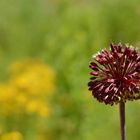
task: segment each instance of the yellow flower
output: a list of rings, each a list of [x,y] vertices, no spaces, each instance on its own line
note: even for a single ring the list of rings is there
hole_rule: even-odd
[[[55,74],[54,70],[47,65],[39,61],[33,60],[27,60],[22,62],[18,62],[12,65],[11,71],[12,75],[11,80],[11,84],[13,84],[19,89],[26,92],[27,93],[33,95],[39,95],[43,94],[47,95],[52,94],[55,88]]]
[[[7,102],[11,100],[11,99],[17,95],[17,91],[16,88],[8,84],[0,84],[0,102]]]
[[[0,105],[1,109],[0,110],[0,114],[9,116],[10,115],[18,115],[19,113],[25,114],[23,113],[32,114],[36,114],[42,117],[46,117],[50,114],[51,110],[49,106],[48,107],[49,102],[49,98],[52,94],[55,88],[55,74],[54,70],[47,65],[39,61],[33,60],[27,60],[25,61],[17,62],[12,65],[10,78],[6,83],[0,84]]]
[[[16,88],[8,84],[0,84],[0,107],[1,105],[0,113],[7,115],[12,114],[10,113],[15,112],[16,104],[15,100],[17,96],[17,92]]]
[[[36,113],[40,116],[43,117],[47,117],[50,113],[50,107],[49,109],[48,105],[46,105],[43,101],[37,100],[33,100],[29,101],[26,105],[26,110],[29,114]]]
[[[16,98],[17,103],[23,105],[25,105],[27,103],[28,99],[24,94],[19,94]]]
[[[46,105],[43,105],[42,103],[42,105],[38,111],[39,116],[44,117],[48,117],[51,113],[51,112],[50,108]]]
[[[23,140],[23,137],[21,133],[17,131],[13,131],[13,132],[3,134],[1,137],[1,140]]]

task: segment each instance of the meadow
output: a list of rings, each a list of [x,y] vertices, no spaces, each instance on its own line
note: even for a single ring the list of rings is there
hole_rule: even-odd
[[[120,129],[118,105],[111,106],[98,103],[92,96],[88,89],[87,85],[90,75],[89,63],[93,55],[104,48],[108,48],[111,42],[117,43],[121,42],[124,44],[128,43],[140,49],[140,0],[113,0],[74,0],[0,0],[0,87],[0,140],[120,140]],[[140,127],[139,123],[140,117],[140,101],[126,102],[127,140],[140,140]]]

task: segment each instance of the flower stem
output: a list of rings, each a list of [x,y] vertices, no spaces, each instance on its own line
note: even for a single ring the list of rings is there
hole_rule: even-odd
[[[122,140],[126,140],[126,136],[125,125],[125,104],[126,103],[122,102],[119,104],[120,114],[120,122],[121,130],[121,134]]]

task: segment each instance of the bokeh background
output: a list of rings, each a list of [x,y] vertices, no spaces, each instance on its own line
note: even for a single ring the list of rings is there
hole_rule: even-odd
[[[117,42],[128,43],[140,47],[140,0],[68,0],[0,0],[0,140],[120,140],[120,134],[119,113],[117,105],[111,107],[97,102],[88,91],[87,84],[89,80],[89,70],[88,65],[92,55],[104,48],[108,48],[110,42],[119,43]],[[140,140],[140,101],[127,102],[126,109],[127,133],[127,140]]]

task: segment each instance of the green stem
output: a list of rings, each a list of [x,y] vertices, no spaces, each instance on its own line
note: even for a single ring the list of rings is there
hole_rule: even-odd
[[[121,134],[122,140],[126,140],[126,136],[125,123],[125,103],[123,102],[121,102],[119,106],[120,112],[120,120],[121,130]]]

